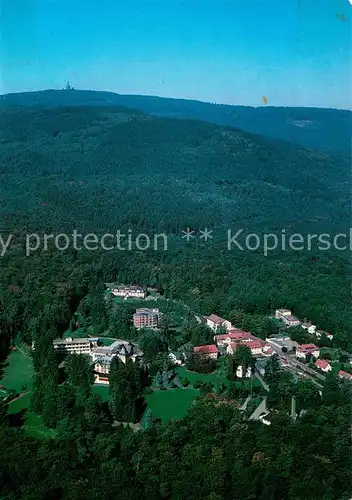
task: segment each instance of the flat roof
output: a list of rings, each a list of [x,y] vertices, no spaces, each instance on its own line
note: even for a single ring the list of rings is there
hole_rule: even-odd
[[[88,343],[95,342],[99,339],[95,338],[73,338],[69,337],[67,338],[59,339],[55,339],[53,340],[53,344],[71,344]]]
[[[152,315],[156,315],[159,314],[159,310],[157,310],[149,308],[144,308],[142,309],[137,309],[135,313],[134,312],[134,316]]]

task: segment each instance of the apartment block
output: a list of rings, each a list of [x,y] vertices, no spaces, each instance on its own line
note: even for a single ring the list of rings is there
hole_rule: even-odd
[[[77,338],[67,337],[69,338],[57,339],[53,340],[53,345],[54,349],[63,354],[91,354],[92,350],[97,346],[98,338]]]
[[[160,315],[159,309],[155,308],[151,309],[145,308],[137,309],[133,316],[133,322],[134,326],[138,329],[143,328],[158,328],[161,313]]]

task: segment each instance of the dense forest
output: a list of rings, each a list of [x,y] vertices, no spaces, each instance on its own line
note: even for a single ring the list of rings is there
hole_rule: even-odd
[[[183,420],[163,424],[152,419],[142,432],[114,424],[114,420],[137,422],[137,406],[147,385],[144,372],[131,364],[113,366],[110,406],[91,392],[92,372],[85,360],[69,360],[63,375],[50,341],[65,332],[78,308],[83,314],[86,308],[94,322],[104,322],[102,295],[105,282],[135,283],[163,290],[164,297],[181,301],[193,312],[235,318],[239,310],[246,320],[251,314],[259,323],[277,307],[290,307],[297,315],[334,334],[336,345],[351,351],[350,327],[351,323],[349,257],[345,251],[299,251],[278,249],[264,256],[262,251],[227,250],[227,231],[243,228],[245,234],[271,232],[336,233],[349,231],[349,156],[312,150],[212,123],[153,117],[142,112],[105,104],[101,106],[50,107],[4,107],[0,113],[0,216],[2,243],[11,235],[10,243],[0,258],[0,305],[1,361],[5,360],[12,344],[37,344],[32,358],[36,374],[31,406],[55,432],[55,441],[40,441],[26,436],[1,407],[0,497],[6,500],[126,498],[219,500],[231,498],[272,500],[349,500],[349,385],[328,377],[321,393],[309,383],[296,384],[284,377],[274,362],[269,376],[271,404],[277,415],[270,427],[246,421],[236,406],[228,402],[232,397],[201,395]],[[44,234],[85,233],[167,233],[168,249],[91,251],[71,248],[61,251],[51,244],[26,253],[26,234],[36,233],[41,240]],[[294,423],[286,411],[292,392],[306,413]],[[213,231],[213,239],[207,242],[197,237],[186,243],[182,231],[190,227],[198,236],[205,227]],[[262,336],[268,333],[263,322]]]
[[[277,249],[264,257],[262,247],[255,251],[227,250],[227,231],[243,229],[244,234],[271,232],[334,233],[349,231],[349,162],[347,157],[338,157],[297,148],[292,145],[201,122],[161,119],[124,109],[110,108],[70,108],[42,109],[31,108],[3,110],[0,116],[1,140],[1,232],[3,240],[12,233],[11,244],[2,258],[1,299],[5,327],[25,334],[34,318],[44,314],[51,301],[60,302],[59,321],[68,322],[71,311],[69,306],[93,284],[117,280],[157,286],[164,289],[166,296],[183,299],[194,310],[206,315],[215,312],[226,316],[231,309],[241,308],[248,312],[271,312],[279,306],[289,306],[302,318],[307,317],[321,328],[332,331],[346,347],[351,320],[349,294],[348,251],[321,251],[313,247],[309,252]],[[168,234],[168,249],[120,251],[56,250],[43,251],[42,242],[36,251],[25,257],[25,233],[72,234],[74,229],[83,234],[127,233]],[[197,233],[207,227],[213,231],[213,240],[206,242],[198,237],[186,243],[181,234],[188,226]]]
[[[333,109],[289,107],[270,107],[270,96],[268,106],[254,107],[216,104],[191,100],[163,98],[151,96],[117,94],[112,92],[78,90],[68,91],[46,90],[42,91],[11,94],[0,96],[1,106],[41,106],[45,107],[68,106],[124,106],[157,116],[207,121],[218,125],[236,127],[249,132],[276,139],[280,139],[312,149],[345,154],[350,154],[350,137],[351,111]]]
[[[321,400],[313,386],[303,386],[299,391],[307,413],[295,423],[279,409],[271,426],[245,421],[239,410],[222,398],[204,396],[193,406],[184,420],[171,422],[165,426],[152,420],[146,429],[135,433],[128,427],[112,427],[110,410],[91,393],[85,377],[79,378],[74,370],[69,370],[68,380],[60,386],[58,397],[59,408],[53,415],[57,431],[56,442],[38,441],[25,437],[18,428],[9,427],[2,410],[0,424],[1,455],[0,460],[0,489],[3,500],[94,499],[194,499],[221,500],[230,498],[248,500],[348,500],[350,496],[350,465],[349,415],[344,402],[349,395],[347,386],[339,386],[335,379],[326,383]]]

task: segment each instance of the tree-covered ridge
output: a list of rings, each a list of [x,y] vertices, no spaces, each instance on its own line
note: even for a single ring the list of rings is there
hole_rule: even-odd
[[[235,127],[271,138],[281,139],[313,149],[341,153],[350,156],[351,112],[346,110],[325,109],[317,108],[297,108],[264,106],[256,108],[252,107],[225,105],[182,99],[175,99],[135,95],[122,95],[110,92],[77,90],[69,91],[46,90],[44,91],[10,94],[0,96],[1,106],[41,106],[45,107],[66,106],[125,106],[129,108],[138,109],[152,115],[174,118],[182,118],[206,121],[220,125]]]
[[[51,415],[57,423],[56,437],[48,442],[26,438],[20,429],[8,426],[2,406],[0,415],[1,471],[0,491],[3,500],[86,499],[132,499],[171,500],[196,499],[219,500],[233,498],[248,500],[349,500],[351,482],[349,420],[346,401],[350,396],[349,386],[332,379],[327,380],[320,397],[316,388],[305,381],[301,383],[298,395],[306,414],[294,421],[288,416],[283,403],[279,404],[270,426],[246,420],[233,402],[215,395],[200,396],[183,420],[162,425],[150,418],[145,431],[134,432],[129,426],[113,425],[108,409],[96,395],[92,394],[84,376],[80,385],[74,385],[74,372],[69,371],[68,380],[61,385],[57,394],[58,409]],[[128,367],[129,375],[133,379],[132,367]],[[279,397],[284,401],[284,391]]]
[[[266,259],[261,252],[228,251],[225,242],[227,228],[255,231],[278,231],[339,232],[349,226],[349,165],[347,159],[296,148],[288,144],[201,122],[154,118],[124,109],[75,107],[48,109],[11,109],[0,112],[1,135],[0,190],[1,233],[14,233],[14,239],[1,264],[1,312],[4,328],[13,334],[20,331],[30,341],[32,325],[47,321],[62,330],[75,310],[74,303],[87,293],[89,286],[114,280],[160,286],[170,298],[182,298],[196,311],[203,314],[218,313],[226,317],[231,310],[240,308],[248,312],[272,312],[275,308],[287,305],[302,318],[307,317],[321,328],[331,331],[347,346],[351,320],[348,268],[348,261],[342,252],[272,252]],[[24,250],[24,232],[71,233],[75,229],[83,233],[101,233],[130,230],[152,234],[164,231],[170,236],[168,251],[135,252],[39,251],[26,258]],[[214,230],[214,239],[210,244],[199,240],[186,244],[181,235],[186,226],[198,230],[207,227]],[[15,284],[22,293],[12,292]]]
[[[106,223],[112,228],[127,226],[147,230],[162,230],[177,233],[186,226],[197,227],[221,227],[232,224],[251,230],[264,228],[278,230],[284,227],[326,231],[347,228],[349,217],[348,191],[349,181],[349,163],[347,159],[301,149],[288,144],[201,122],[172,120],[149,117],[126,109],[77,108],[3,110],[0,115],[1,136],[2,220],[4,225],[18,229],[26,227],[38,231],[50,227],[56,230],[75,227],[93,231],[100,229],[108,230]],[[23,192],[30,184],[30,191],[23,204]]]
[[[227,226],[261,231],[279,229],[336,232],[349,224],[347,159],[305,150],[277,141],[271,141],[232,129],[193,121],[167,120],[124,109],[77,107],[45,109],[4,109],[0,114],[1,143],[0,184],[1,235],[14,234],[14,240],[0,261],[0,362],[5,360],[10,346],[16,344],[26,349],[34,343],[31,353],[35,377],[30,396],[31,409],[50,431],[44,441],[28,437],[21,426],[21,414],[8,415],[0,401],[0,496],[5,500],[155,499],[258,500],[348,500],[350,496],[350,386],[333,375],[326,377],[321,393],[311,381],[295,380],[272,359],[265,378],[271,389],[265,397],[274,417],[270,426],[248,420],[236,400],[245,395],[235,382],[236,367],[254,362],[247,348],[224,360],[229,385],[222,388],[202,381],[194,390],[200,395],[183,420],[161,424],[147,410],[142,431],[139,424],[153,376],[158,386],[158,374],[171,364],[167,349],[177,349],[183,344],[212,343],[213,332],[195,318],[215,312],[263,338],[277,329],[268,316],[275,308],[289,306],[302,320],[307,317],[322,329],[333,332],[335,345],[351,351],[350,334],[351,316],[347,257],[341,252],[273,252],[265,258],[262,252],[227,251],[225,243]],[[113,362],[110,383],[110,403],[102,401],[92,388],[93,369],[89,359],[81,355],[61,358],[54,349],[51,340],[80,327],[95,334],[138,340],[145,354],[142,364]],[[70,233],[74,228],[83,233],[128,230],[150,233],[165,231],[170,236],[168,251],[104,251],[39,249],[25,256],[24,232]],[[102,284],[114,282],[156,287],[163,292],[160,308],[166,319],[157,332],[133,329],[131,320],[136,303],[125,302],[116,307]],[[180,237],[185,227],[214,229],[213,242],[186,242]],[[298,417],[295,422],[288,414],[293,394],[296,398]],[[185,369],[199,367],[192,357]]]

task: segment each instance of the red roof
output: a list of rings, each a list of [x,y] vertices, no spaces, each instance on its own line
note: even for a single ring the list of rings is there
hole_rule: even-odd
[[[204,345],[202,346],[195,346],[193,349],[195,353],[202,353],[206,354],[215,353],[219,353],[219,351],[216,346],[217,345]]]
[[[273,352],[273,348],[268,344],[265,344],[263,350],[263,351],[267,353],[271,353]]]
[[[298,350],[302,352],[306,351],[306,352],[319,350],[318,347],[314,344],[303,344],[298,347]]]
[[[215,336],[215,340],[217,341],[221,340],[225,340],[228,338],[236,340],[247,338],[249,339],[253,337],[251,335],[249,332],[245,332],[240,330],[229,330],[227,334],[223,334]]]
[[[352,375],[351,374],[346,372],[342,370],[341,370],[338,372],[338,376],[350,380],[352,379]]]
[[[331,365],[326,360],[318,359],[315,363],[315,364],[318,368],[325,369]]]
[[[270,346],[269,348],[264,350],[265,354],[272,354],[274,352],[272,348]]]
[[[245,342],[241,342],[241,346],[242,345],[248,346],[251,349],[263,348],[263,342],[259,340],[250,340],[252,341]]]
[[[251,338],[256,338],[250,333],[252,332],[245,331],[235,328],[229,330],[229,333],[232,333],[237,335],[241,335],[242,337]]]
[[[231,347],[234,348],[235,348],[240,345],[241,346],[247,346],[250,350],[255,349],[262,348],[263,346],[263,342],[260,340],[252,340],[248,341],[244,341],[236,343],[231,343]]]
[[[207,319],[213,322],[213,323],[221,325],[226,320],[214,314],[211,314]]]

